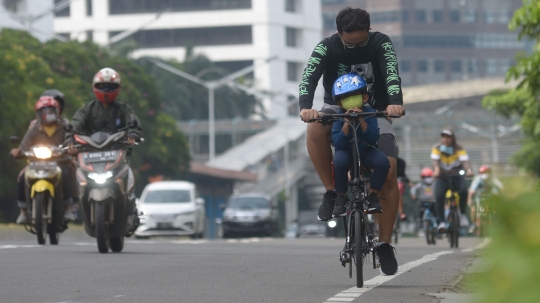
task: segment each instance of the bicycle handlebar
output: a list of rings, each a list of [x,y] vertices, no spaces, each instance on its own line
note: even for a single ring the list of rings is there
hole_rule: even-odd
[[[384,111],[376,111],[374,112],[352,112],[336,114],[326,114],[319,118],[314,118],[307,121],[310,122],[315,122],[320,121],[324,125],[340,120],[342,118],[347,118],[370,117],[379,117],[398,118],[401,116],[397,115],[389,115]]]

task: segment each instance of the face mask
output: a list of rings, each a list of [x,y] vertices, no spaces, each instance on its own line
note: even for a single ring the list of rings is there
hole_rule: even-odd
[[[46,113],[45,118],[46,123],[51,123],[56,122],[57,118],[57,115],[55,114],[47,114]]]
[[[352,108],[361,108],[363,105],[363,96],[361,95],[354,95],[341,100],[342,107],[347,110],[351,109]]]
[[[441,152],[445,153],[446,154],[452,155],[453,153],[453,147],[449,147],[444,145],[441,145],[440,148]]]
[[[431,185],[433,181],[433,178],[431,177],[425,177],[424,179],[423,177],[423,182],[428,185]]]
[[[489,178],[489,174],[480,174],[480,178],[483,180],[487,180]]]

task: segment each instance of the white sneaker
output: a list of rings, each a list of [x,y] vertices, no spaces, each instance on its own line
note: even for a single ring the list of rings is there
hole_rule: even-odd
[[[425,231],[423,230],[419,230],[418,233],[418,237],[422,238],[425,237]]]
[[[437,228],[439,232],[445,232],[446,230],[446,224],[445,222],[441,222],[438,226]]]
[[[469,221],[466,215],[465,214],[461,214],[460,217],[460,226],[463,227],[468,227],[469,225]]]
[[[17,219],[16,222],[16,224],[24,224],[28,222],[27,216],[24,214],[20,214]]]

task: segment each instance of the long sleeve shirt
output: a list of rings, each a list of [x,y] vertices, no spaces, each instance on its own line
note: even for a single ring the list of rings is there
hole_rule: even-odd
[[[129,134],[134,133],[141,137],[142,137],[142,128],[139,120],[131,107],[124,103],[116,102],[111,103],[106,109],[98,100],[93,100],[95,101],[88,102],[82,107],[77,110],[71,122],[73,129],[86,135],[90,135],[96,132],[102,131],[112,133],[116,132],[119,129],[124,127],[132,120],[137,120],[138,124],[136,128],[127,130]]]
[[[379,136],[379,129],[376,117],[366,117],[365,120],[367,124],[367,127],[365,131],[362,131],[361,126],[358,127],[357,132],[357,138],[360,149],[367,148],[372,148],[368,146],[375,146],[378,140]],[[349,126],[349,131],[347,135],[342,132],[343,126],[346,122],[344,120],[340,120],[333,123],[332,130],[332,141],[334,146],[336,150],[348,150],[352,143],[351,141],[353,138],[353,131],[351,126]],[[367,106],[363,106],[362,109],[365,112],[374,112],[375,110]]]
[[[364,78],[370,92],[369,104],[376,110],[384,110],[389,105],[403,105],[401,82],[399,75],[396,53],[389,37],[379,32],[370,32],[368,44],[363,47],[356,47],[352,49],[344,48],[339,35],[335,34],[323,40],[315,47],[304,71],[299,88],[299,101],[300,109],[311,109],[315,92],[319,79],[323,75],[323,85],[325,90],[324,103],[335,104],[332,95],[332,85],[338,77],[349,72],[355,72]]]

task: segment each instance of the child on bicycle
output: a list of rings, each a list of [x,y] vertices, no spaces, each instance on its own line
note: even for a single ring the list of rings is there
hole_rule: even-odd
[[[421,230],[425,210],[428,209],[430,210],[432,214],[435,214],[435,210],[434,206],[435,202],[435,198],[433,188],[433,170],[428,167],[424,167],[421,172],[421,179],[423,180],[410,189],[412,199],[417,201],[420,203],[419,214],[419,236],[424,236],[420,234],[422,233],[422,228]]]
[[[376,143],[379,137],[379,130],[376,117],[358,117],[359,127],[356,131],[361,164],[365,168],[373,170],[370,180],[369,194],[365,201],[364,207],[365,213],[382,213],[382,209],[377,196],[386,179],[389,170],[390,164],[386,155],[377,149]],[[352,152],[357,152],[353,145],[353,132],[350,118],[334,122],[332,129],[332,140],[335,150],[333,163],[335,188],[337,195],[332,216],[337,217],[346,215],[348,199],[346,194],[348,183],[348,173],[353,164]],[[361,112],[375,112],[375,110],[365,103],[369,100],[367,84],[357,73],[349,73],[339,77],[334,83],[332,92],[334,100],[341,109],[340,113]]]

